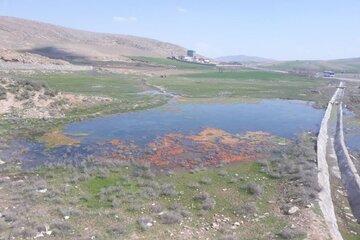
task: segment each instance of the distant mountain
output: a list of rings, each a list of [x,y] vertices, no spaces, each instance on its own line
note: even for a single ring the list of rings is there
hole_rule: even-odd
[[[40,55],[54,59],[73,60],[73,59],[82,60],[116,60],[127,59],[123,56],[167,57],[173,55],[185,55],[186,49],[177,45],[146,38],[126,35],[88,32],[86,31],[72,29],[50,24],[12,17],[0,16],[0,48],[13,51],[34,53]]]
[[[226,56],[215,58],[216,61],[223,62],[228,62],[226,63],[233,62],[245,63],[252,62],[270,62],[275,60],[263,58],[254,56],[240,55],[234,55],[232,56]]]

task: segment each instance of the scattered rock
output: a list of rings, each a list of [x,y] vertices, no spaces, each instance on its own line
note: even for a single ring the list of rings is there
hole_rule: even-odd
[[[47,188],[41,188],[35,191],[38,191],[36,192],[42,193],[46,193],[47,192]]]
[[[300,209],[296,206],[294,206],[290,208],[287,212],[287,214],[292,215],[299,211]]]
[[[211,225],[211,228],[215,229],[219,229],[219,224],[215,222],[214,221]]]
[[[43,232],[39,232],[39,234],[38,232],[34,238],[37,239],[35,238],[40,238],[44,237]]]
[[[310,208],[314,206],[313,205],[312,203],[309,204],[308,205],[307,203],[306,208]]]

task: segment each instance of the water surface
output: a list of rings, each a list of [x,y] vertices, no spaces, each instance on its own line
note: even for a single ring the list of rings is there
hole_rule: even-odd
[[[242,133],[248,131],[264,131],[281,137],[290,138],[294,137],[298,133],[304,131],[313,131],[317,132],[323,115],[323,110],[315,109],[308,103],[282,100],[264,100],[256,103],[180,103],[172,102],[162,107],[136,112],[125,113],[88,120],[75,123],[66,126],[63,132],[72,134],[81,133],[87,133],[87,136],[74,137],[84,143],[92,143],[116,139],[134,142],[138,144],[145,144],[168,133],[194,134],[205,128],[214,128],[221,129],[230,133]]]

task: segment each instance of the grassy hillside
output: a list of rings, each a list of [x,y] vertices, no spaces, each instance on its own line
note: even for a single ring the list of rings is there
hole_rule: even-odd
[[[352,58],[350,59],[344,59],[324,61],[315,61],[317,60],[312,61],[308,60],[298,61],[286,61],[273,64],[267,66],[269,67],[282,70],[305,69],[307,70],[320,72],[326,70],[331,70],[337,72],[356,73],[360,73],[360,58]]]

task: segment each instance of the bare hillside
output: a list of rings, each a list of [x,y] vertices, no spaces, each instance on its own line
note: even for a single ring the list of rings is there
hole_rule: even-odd
[[[110,34],[89,32],[67,28],[55,25],[22,19],[12,17],[0,16],[0,43],[1,47],[7,49],[34,53],[54,59],[73,60],[91,59],[92,60],[123,60],[127,56],[139,56],[166,57],[172,54],[185,54],[185,49],[176,45],[151,39],[125,35]]]

